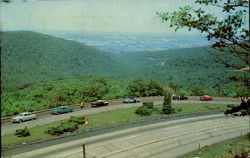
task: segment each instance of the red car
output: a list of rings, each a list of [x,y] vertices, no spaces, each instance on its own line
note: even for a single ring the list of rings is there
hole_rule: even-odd
[[[209,101],[213,100],[213,98],[207,95],[205,95],[199,98],[201,99],[199,100],[204,101]]]

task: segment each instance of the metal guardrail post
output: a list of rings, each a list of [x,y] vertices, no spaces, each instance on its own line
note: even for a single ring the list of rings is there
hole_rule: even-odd
[[[84,145],[83,143],[83,158],[87,158],[86,155],[85,143]]]

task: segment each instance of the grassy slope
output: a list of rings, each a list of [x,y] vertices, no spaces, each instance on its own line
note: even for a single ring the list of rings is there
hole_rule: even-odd
[[[241,137],[230,140],[217,144],[207,147],[201,148],[203,149],[197,150],[179,157],[180,158],[191,158],[196,157],[198,156],[200,158],[235,158],[240,155],[244,153],[249,153],[250,151],[250,143],[247,137],[248,136],[245,136]]]

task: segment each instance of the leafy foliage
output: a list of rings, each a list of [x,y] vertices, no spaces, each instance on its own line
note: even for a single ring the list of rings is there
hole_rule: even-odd
[[[22,129],[17,129],[15,133],[16,136],[19,137],[25,137],[30,136],[30,133],[27,127],[26,127]]]
[[[218,63],[218,59],[208,54],[204,48],[172,49],[161,51],[124,52],[119,54],[116,53],[106,52],[89,47],[81,43],[62,39],[47,35],[31,32],[19,31],[21,32],[2,32],[0,36],[2,40],[1,45],[1,71],[1,88],[2,92],[21,90],[51,79],[59,79],[72,78],[82,76],[111,76],[120,79],[130,80],[136,78],[138,83],[142,85],[139,90],[135,85],[131,86],[132,92],[138,96],[159,95],[161,92],[158,81],[162,83],[177,84],[180,86],[172,90],[187,89],[187,87],[198,85],[210,90],[215,89],[225,89],[233,85],[227,79],[239,72],[228,70]],[[102,92],[92,92],[97,94],[97,98],[100,98],[101,94],[106,92],[105,83],[97,80],[89,84],[89,94],[98,87],[102,89]],[[60,104],[65,96],[54,99]],[[153,81],[141,82],[137,79],[152,80]],[[47,91],[54,88],[47,84]],[[230,57],[230,61],[238,61]],[[245,79],[245,75],[242,75],[241,79]],[[61,88],[57,88],[59,92]],[[92,85],[97,84],[97,87]]]
[[[174,113],[174,107],[173,109],[171,105],[163,105],[162,110],[163,113],[165,114],[169,114]]]
[[[84,118],[86,117],[82,117],[70,116],[70,120],[69,118],[68,122],[73,122],[79,124],[83,124],[84,122]]]
[[[174,108],[172,108],[171,103],[172,105],[172,100],[171,102],[173,93],[172,89],[168,88],[169,87],[165,87],[163,88],[164,100],[162,110],[163,113],[166,114],[170,114],[174,112]]]
[[[153,110],[146,107],[138,107],[135,111],[135,113],[141,116],[150,116],[152,114]]]
[[[28,111],[37,111],[42,109],[58,107],[56,106],[61,105],[67,105],[97,100],[98,98],[109,99],[124,97],[128,95],[126,88],[127,83],[121,80],[116,80],[111,78],[99,77],[81,77],[77,78],[63,79],[55,80],[51,80],[29,87],[25,89],[14,92],[5,92],[1,94],[1,101],[2,105],[1,108],[2,116],[6,116],[15,114],[19,112]]]
[[[218,64],[216,58],[207,54],[202,48],[178,49],[173,49],[164,51],[150,52],[146,51],[138,52],[124,52],[119,54],[115,53],[105,52],[89,47],[83,44],[33,32],[1,32],[2,43],[1,58],[1,110],[2,116],[7,116],[19,113],[25,111],[35,111],[53,107],[91,101],[99,99],[108,99],[121,98],[129,95],[142,96],[154,96],[163,94],[162,84],[166,84],[173,89],[175,93],[190,95],[206,94],[211,95],[231,96],[248,95],[248,89],[243,87],[241,82],[234,83],[226,79],[238,72],[225,69],[221,64]],[[200,88],[199,92],[196,88],[198,84]],[[113,76],[116,78],[106,77],[108,76]]]
[[[154,107],[154,103],[152,102],[143,102],[143,107],[150,109],[153,109]]]
[[[173,92],[171,88],[167,87],[164,87],[163,90],[164,100],[163,105],[171,105],[172,104],[172,100],[171,102],[172,98]]]
[[[52,127],[47,128],[44,132],[44,133],[52,135],[60,135],[64,133],[65,132],[73,132],[77,130],[78,128],[78,123],[72,122],[68,122],[66,123],[62,123],[59,125]]]
[[[44,133],[52,135],[58,135],[56,136],[63,134],[64,133],[62,128],[60,127],[62,126],[57,126],[55,127],[50,127],[46,130],[45,131]]]
[[[107,76],[113,76],[126,78],[123,72],[126,72],[126,67],[130,67],[128,65],[118,58],[116,53],[104,52],[99,50],[71,40],[66,40],[43,34],[31,32],[18,31],[20,32],[0,32],[1,44],[0,43],[1,49],[1,91],[13,91],[17,89],[23,89],[29,87],[30,85],[39,83],[45,80],[80,76],[84,75]],[[125,74],[130,74],[130,71]],[[122,66],[116,66],[118,65],[124,65]]]
[[[142,79],[138,78],[137,79],[133,79],[129,84],[128,87],[128,91],[129,95],[136,96],[154,96],[161,95],[162,93],[162,87],[159,82],[152,80],[148,81],[148,82]]]
[[[249,6],[249,2],[242,0],[237,1],[225,0],[195,0],[195,3],[206,6],[210,5],[218,7],[221,11],[225,13],[223,18],[216,17],[216,15],[209,14],[201,8],[197,9],[189,6],[181,7],[178,11],[162,13],[157,13],[163,21],[170,21],[170,27],[175,26],[175,31],[186,26],[189,30],[194,29],[206,34],[206,39],[213,41],[212,48],[214,49],[207,50],[212,54],[225,66],[239,71],[246,77],[240,78],[235,75],[238,81],[243,81],[248,88],[250,88],[249,63],[249,54],[250,50],[249,35],[249,22],[247,17]]]

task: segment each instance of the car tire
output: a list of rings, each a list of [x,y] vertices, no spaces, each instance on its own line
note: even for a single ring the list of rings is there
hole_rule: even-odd
[[[23,121],[21,119],[17,122],[22,123]]]

